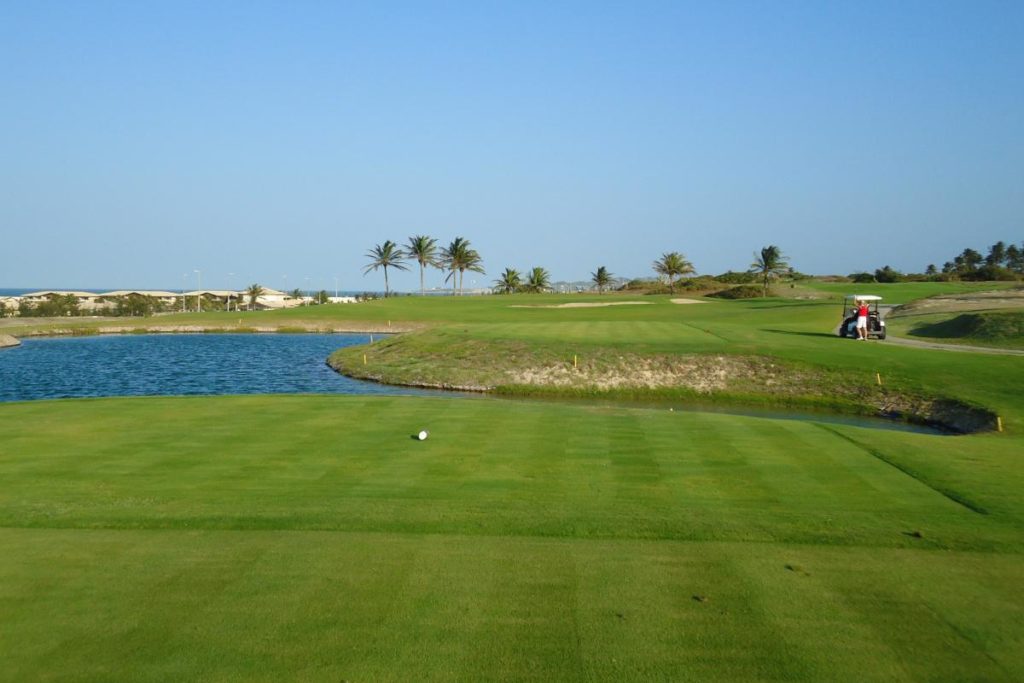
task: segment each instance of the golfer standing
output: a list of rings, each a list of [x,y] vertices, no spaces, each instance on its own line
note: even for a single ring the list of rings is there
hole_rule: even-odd
[[[867,302],[862,300],[857,302],[858,308],[856,326],[858,336],[858,340],[867,340],[868,330],[867,324],[869,312]]]

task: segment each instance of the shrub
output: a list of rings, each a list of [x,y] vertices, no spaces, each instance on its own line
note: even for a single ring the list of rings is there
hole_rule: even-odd
[[[762,288],[755,285],[740,285],[709,294],[709,296],[726,299],[745,299],[760,298],[762,295]]]
[[[903,274],[887,265],[882,268],[875,271],[874,278],[878,283],[894,283],[904,281],[904,277]]]
[[[713,279],[719,283],[728,284],[748,284],[754,282],[755,278],[755,274],[748,271],[737,272],[731,270],[714,277]]]
[[[715,278],[708,276],[698,276],[700,277],[685,278],[678,281],[679,289],[694,291],[716,289],[720,284]]]

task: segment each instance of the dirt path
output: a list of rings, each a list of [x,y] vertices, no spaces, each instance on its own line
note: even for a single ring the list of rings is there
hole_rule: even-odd
[[[931,342],[888,335],[884,343],[888,343],[919,348],[960,352],[967,352],[1002,355],[1019,355],[1024,356],[1024,350],[996,348],[992,347],[985,347],[968,345]]]
[[[888,333],[886,340],[887,343],[918,348],[959,352],[968,352],[999,355],[1024,355],[1024,350],[998,348],[946,343],[933,342],[903,337],[895,337]],[[895,307],[884,306],[879,307],[881,316],[884,320]]]

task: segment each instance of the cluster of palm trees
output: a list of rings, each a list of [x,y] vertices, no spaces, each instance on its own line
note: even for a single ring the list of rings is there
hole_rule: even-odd
[[[445,248],[438,248],[436,239],[423,235],[413,235],[403,247],[390,240],[374,246],[366,255],[370,260],[363,273],[384,269],[385,295],[390,295],[388,268],[408,271],[407,261],[412,260],[419,264],[421,294],[425,293],[424,276],[426,268],[433,267],[449,272],[444,282],[452,281],[453,292],[463,293],[464,273],[468,271],[484,274],[481,256],[464,237],[457,237]],[[539,293],[551,290],[550,273],[542,267],[534,267],[524,275],[514,268],[508,267],[494,283],[493,290],[498,293],[511,293],[524,292]],[[758,274],[762,280],[763,296],[767,296],[769,280],[789,271],[787,259],[776,245],[768,245],[755,254],[749,272]],[[652,265],[654,271],[667,279],[669,290],[673,293],[677,278],[695,273],[694,265],[680,252],[665,252]],[[613,274],[601,265],[591,276],[591,281],[600,294],[613,283]]]
[[[506,268],[499,278],[494,281],[493,291],[500,294],[509,294],[522,292],[533,293],[543,293],[551,290],[550,273],[542,267],[534,267],[528,273],[525,281],[517,269]]]
[[[468,271],[484,274],[483,261],[479,253],[471,247],[469,240],[458,236],[446,247],[438,249],[437,239],[424,235],[415,235],[408,238],[407,244],[403,247],[390,240],[374,246],[366,255],[371,261],[363,270],[364,274],[383,268],[385,280],[385,296],[390,295],[388,268],[407,271],[406,261],[413,260],[419,264],[421,294],[425,293],[424,274],[427,267],[434,267],[448,272],[444,282],[452,281],[453,294],[457,288],[459,295],[463,292],[464,273]]]

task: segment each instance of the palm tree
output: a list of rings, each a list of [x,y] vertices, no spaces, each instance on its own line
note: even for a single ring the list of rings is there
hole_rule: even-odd
[[[495,280],[495,290],[499,293],[510,294],[515,292],[522,286],[521,275],[517,270],[510,268],[506,268],[499,279]]]
[[[534,267],[529,273],[527,282],[523,289],[535,293],[541,293],[550,289],[550,276],[547,270],[541,267]]]
[[[257,283],[253,283],[244,291],[249,301],[249,310],[253,310],[257,303],[258,298],[266,292],[263,287]]]
[[[663,253],[661,258],[653,263],[653,269],[659,274],[667,277],[670,289],[670,292],[674,293],[674,280],[676,276],[691,274],[695,272],[692,263],[686,260],[684,255],[678,252]]]
[[[364,277],[371,270],[375,271],[379,268],[384,268],[385,284],[385,298],[390,294],[387,268],[392,267],[398,270],[408,270],[408,267],[402,262],[405,257],[405,255],[394,242],[387,239],[383,245],[377,245],[365,255],[372,260],[363,270]]]
[[[788,268],[787,259],[776,245],[770,245],[760,250],[760,255],[754,254],[755,259],[750,268],[750,272],[760,274],[762,278],[763,290],[763,297],[767,296],[768,285],[771,278],[787,272]]]
[[[592,274],[592,281],[598,289],[599,294],[602,294],[605,288],[611,283],[613,275],[607,271],[606,266],[600,266],[596,272]]]
[[[424,281],[424,273],[425,267],[437,265],[437,256],[436,239],[423,235],[410,236],[404,253],[409,257],[419,263],[420,273],[421,295],[425,294]]]
[[[442,249],[440,260],[443,269],[451,271],[444,281],[452,280],[453,293],[457,283],[459,295],[462,295],[464,274],[467,270],[483,274],[482,259],[478,252],[470,247],[470,242],[463,237],[456,237],[447,248]],[[458,271],[458,283],[454,276]]]

